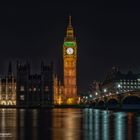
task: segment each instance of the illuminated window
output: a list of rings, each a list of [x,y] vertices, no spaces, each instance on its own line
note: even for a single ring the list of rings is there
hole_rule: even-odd
[[[72,75],[72,71],[70,69],[69,74],[70,77]]]
[[[34,93],[36,91],[36,87],[34,87],[33,89]]]
[[[65,93],[67,93],[67,89],[65,89]]]
[[[11,92],[12,92],[12,89],[10,85],[8,91]]]
[[[75,62],[73,62],[73,66],[75,66]]]
[[[76,93],[76,91],[77,90],[73,89],[73,93]]]
[[[49,87],[47,86],[45,86],[45,91],[48,92],[49,91]]]
[[[68,63],[68,62],[66,62],[65,64],[67,67]]]
[[[20,100],[25,100],[25,99],[24,95],[20,95]]]
[[[72,81],[73,86],[74,85],[76,85],[76,82],[74,78]]]
[[[20,89],[20,91],[25,91],[24,86],[21,86]]]

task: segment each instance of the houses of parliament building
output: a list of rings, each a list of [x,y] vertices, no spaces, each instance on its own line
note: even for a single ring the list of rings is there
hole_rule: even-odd
[[[76,104],[78,103],[77,88],[77,45],[73,27],[71,21],[71,16],[69,16],[69,20],[63,45],[62,44],[63,54],[63,81],[61,82],[54,73],[53,68],[53,64],[47,65],[46,65],[42,62],[41,61],[40,72],[39,74],[32,74],[31,71],[29,62],[24,63],[20,62],[17,62],[16,75],[15,77],[13,73],[12,70],[12,66],[11,62],[9,63],[8,72],[5,76],[1,76],[0,79],[0,105],[3,106],[7,106],[28,107],[44,107],[50,105],[55,105],[53,104],[59,105],[64,104],[69,105]]]

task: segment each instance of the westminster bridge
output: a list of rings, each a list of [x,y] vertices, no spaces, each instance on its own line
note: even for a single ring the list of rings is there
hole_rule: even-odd
[[[111,93],[107,94],[98,96],[97,97],[93,97],[90,95],[85,97],[80,101],[83,103],[90,106],[91,107],[99,108],[114,109],[140,109],[140,90],[136,90],[138,91],[131,91],[123,93],[113,93],[115,94]]]

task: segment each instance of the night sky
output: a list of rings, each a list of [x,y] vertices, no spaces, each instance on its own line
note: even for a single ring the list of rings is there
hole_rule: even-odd
[[[68,23],[68,17],[70,13],[72,17],[72,24],[74,28],[78,46],[78,86],[80,90],[86,89],[93,80],[100,80],[104,79],[107,72],[111,70],[112,66],[119,66],[122,71],[126,71],[130,69],[136,72],[140,72],[140,12],[139,3],[132,1],[106,1],[100,0],[91,2],[89,1],[82,2],[70,1],[54,2],[38,3],[34,1],[29,3],[8,3],[0,5],[0,71],[2,75],[5,71],[9,60],[12,60],[15,64],[17,59],[25,60],[29,59],[32,64],[33,72],[38,72],[40,68],[40,61],[43,60],[47,63],[54,60],[55,70],[62,78],[62,50],[64,37],[66,32],[66,28]]]

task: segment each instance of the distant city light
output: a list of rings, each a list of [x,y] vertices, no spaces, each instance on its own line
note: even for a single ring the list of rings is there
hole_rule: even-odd
[[[104,89],[103,92],[106,93],[107,91],[107,89]]]
[[[96,97],[98,94],[98,92],[95,92]]]
[[[140,78],[136,79],[140,82]]]
[[[119,83],[117,87],[120,88],[121,88],[121,85]]]
[[[89,97],[92,98],[92,95],[90,93]]]

